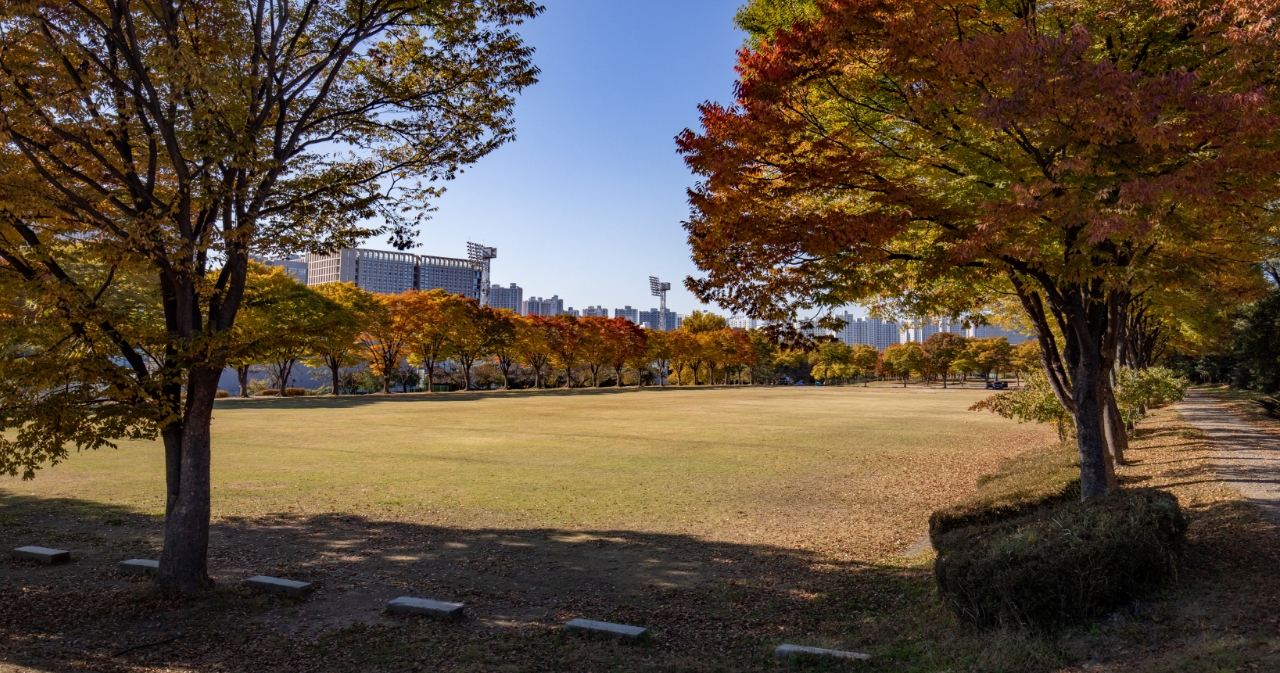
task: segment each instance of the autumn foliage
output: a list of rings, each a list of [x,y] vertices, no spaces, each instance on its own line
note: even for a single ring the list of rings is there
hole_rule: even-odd
[[[1114,483],[1107,441],[1120,422],[1108,379],[1131,300],[1153,289],[1216,274],[1229,275],[1272,253],[1280,126],[1274,89],[1278,58],[1274,22],[1280,15],[1275,0],[1081,0],[954,5],[925,0],[829,0],[810,15],[755,38],[759,46],[740,51],[735,105],[703,104],[701,130],[681,134],[678,146],[702,181],[690,194],[689,242],[704,277],[687,283],[700,297],[752,315],[783,319],[801,307],[858,302],[895,305],[917,315],[954,315],[978,311],[999,292],[1015,295],[1038,336],[1046,379],[1079,428],[1085,497],[1099,496]]]

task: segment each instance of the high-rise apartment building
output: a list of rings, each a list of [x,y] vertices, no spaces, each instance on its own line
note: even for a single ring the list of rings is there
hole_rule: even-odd
[[[647,311],[638,311],[639,324],[648,328],[656,330],[661,329],[662,325],[660,319],[662,316],[658,308],[654,308]],[[669,310],[666,313],[666,319],[665,326],[667,331],[678,329],[681,324],[683,317]]]
[[[735,329],[745,329],[743,330],[755,329],[767,326],[769,321],[759,320],[745,316],[731,316],[726,319],[729,327]]]
[[[506,309],[518,313],[523,313],[523,289],[513,282],[509,287],[505,288],[498,285],[491,285],[490,289],[489,306],[499,309]]]
[[[523,302],[521,313],[525,315],[551,316],[565,314],[564,304],[562,299],[555,295],[548,298],[531,297],[527,300]]]
[[[1010,344],[1017,345],[1033,338],[1027,335],[994,326],[985,325],[968,328],[965,332],[965,336],[972,338],[983,338],[1004,337],[1008,340]]]
[[[411,290],[443,289],[449,292],[475,298],[479,297],[480,269],[471,260],[432,256],[420,256],[410,253],[356,249],[345,249],[331,255],[308,255],[306,259],[307,267],[307,284],[313,286],[333,282],[352,282],[369,292],[396,294]]]
[[[614,310],[613,314],[615,318],[625,318],[633,323],[640,324],[639,314],[639,310],[631,307],[628,305],[623,308]]]
[[[848,312],[834,316],[844,321],[844,326],[838,330],[820,330],[825,335],[834,336],[843,342],[849,345],[867,344],[881,350],[900,342],[901,330],[898,323],[871,318],[856,318]]]
[[[602,306],[589,306],[582,310],[582,317],[603,317],[607,318],[609,314],[607,309]]]

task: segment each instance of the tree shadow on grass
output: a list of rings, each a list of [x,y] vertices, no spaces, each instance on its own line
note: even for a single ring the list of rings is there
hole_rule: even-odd
[[[345,515],[279,516],[217,521],[211,533],[210,570],[220,589],[201,599],[186,600],[156,592],[147,579],[118,574],[115,565],[126,558],[158,558],[162,521],[124,508],[68,499],[49,500],[0,492],[0,515],[15,523],[0,528],[0,543],[11,548],[32,543],[72,550],[74,562],[53,568],[15,561],[0,569],[0,591],[13,598],[0,607],[0,661],[57,671],[81,660],[108,671],[166,661],[204,671],[219,661],[255,662],[250,668],[293,667],[295,658],[327,670],[333,663],[316,638],[351,638],[351,632],[376,633],[379,644],[343,645],[364,652],[356,658],[390,656],[387,667],[409,654],[406,638],[434,652],[434,670],[468,670],[468,658],[512,648],[530,670],[609,670],[611,661],[632,659],[638,650],[563,635],[558,627],[574,616],[650,627],[654,637],[643,656],[665,663],[637,670],[709,666],[745,670],[771,665],[771,647],[783,641],[855,649],[868,645],[854,623],[888,611],[903,600],[918,601],[929,592],[928,570],[823,558],[797,549],[709,541],[684,535],[617,530],[464,528]],[[470,619],[459,626],[390,617],[382,612],[386,601],[403,595],[466,603]],[[314,595],[302,601],[266,596],[243,587],[242,580],[258,573],[315,583]],[[112,656],[132,646],[162,641],[180,634],[177,640]]]
[[[161,521],[122,507],[63,499],[52,501],[0,492],[1,544],[70,548],[77,560],[55,568],[11,561],[0,567],[0,662],[36,670],[129,671],[170,666],[189,670],[698,671],[776,670],[771,647],[785,642],[870,652],[873,661],[831,665],[832,670],[1058,670],[1079,661],[1101,662],[1106,670],[1138,670],[1154,647],[1165,663],[1201,655],[1208,662],[1274,662],[1277,653],[1257,645],[1277,628],[1267,613],[1280,599],[1280,551],[1275,528],[1238,502],[1194,509],[1190,550],[1178,585],[1144,603],[1138,617],[1122,616],[1061,634],[974,630],[956,622],[936,595],[924,564],[865,563],[761,544],[718,542],[678,534],[617,530],[471,528],[343,515],[281,516],[218,521],[211,535],[210,565],[219,588],[195,600],[157,592],[148,579],[117,574],[115,564],[126,558],[157,558]],[[470,619],[459,624],[387,616],[381,611],[387,600],[403,595],[466,603]],[[574,616],[650,627],[653,641],[638,646],[566,635],[557,627]],[[257,573],[313,582],[317,590],[305,601],[265,595],[244,587],[241,580]]]

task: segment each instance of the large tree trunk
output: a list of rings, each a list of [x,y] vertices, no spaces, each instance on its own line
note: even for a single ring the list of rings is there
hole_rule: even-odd
[[[236,368],[238,380],[240,397],[245,398],[249,398],[248,383],[248,379],[251,366],[249,365],[244,365]]]
[[[1106,495],[1114,481],[1114,474],[1110,467],[1110,456],[1103,427],[1103,403],[1099,378],[1103,374],[1098,358],[1083,354],[1074,369],[1072,380],[1072,396],[1075,408],[1074,417],[1077,436],[1077,444],[1081,462],[1081,490],[1083,499],[1090,499]]]
[[[188,379],[186,410],[181,439],[178,486],[179,490],[165,521],[164,546],[161,555],[158,579],[162,586],[171,587],[185,594],[192,594],[212,586],[207,567],[208,538],[210,515],[210,425],[220,368],[197,367],[191,370]]]
[[[1107,442],[1114,465],[1125,465],[1125,455],[1128,449],[1128,437],[1124,422],[1115,399],[1114,389],[1111,385],[1109,380],[1109,372],[1104,372],[1103,377],[1104,392],[1103,419]]]
[[[328,364],[331,371],[332,385],[332,394],[336,396],[340,394],[340,362],[334,358],[328,358]]]
[[[1116,345],[1113,318],[1125,297],[1116,293],[1106,291],[1100,283],[1070,287],[1065,291],[1053,286],[1045,286],[1053,316],[1066,342],[1059,352],[1056,336],[1049,326],[1049,314],[1039,294],[1028,289],[1016,275],[1010,275],[1011,280],[1028,315],[1036,328],[1044,371],[1052,389],[1064,409],[1072,414],[1076,426],[1077,444],[1081,462],[1081,487],[1083,500],[1101,497],[1117,485],[1112,456],[1105,431],[1104,414],[1107,400],[1104,376],[1109,374],[1109,365],[1113,363]]]
[[[161,432],[165,453],[166,477],[166,518],[171,514],[177,502],[180,488],[183,426],[183,422],[173,422],[166,426]]]

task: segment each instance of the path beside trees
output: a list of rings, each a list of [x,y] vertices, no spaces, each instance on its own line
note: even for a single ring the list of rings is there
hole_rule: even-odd
[[[1273,521],[1280,523],[1280,438],[1251,426],[1230,412],[1216,405],[1210,395],[1202,391],[1192,389],[1187,391],[1185,400],[1177,405],[1176,409],[1188,422],[1206,434],[1216,445],[1214,467],[1227,485],[1237,489],[1250,501],[1259,507]]]

